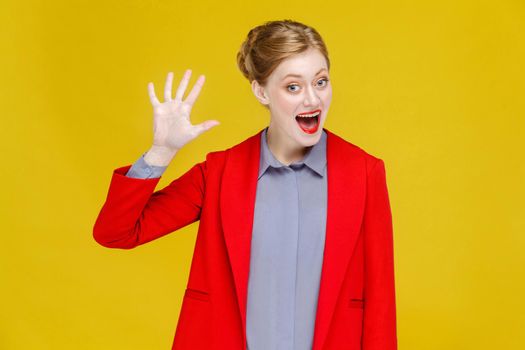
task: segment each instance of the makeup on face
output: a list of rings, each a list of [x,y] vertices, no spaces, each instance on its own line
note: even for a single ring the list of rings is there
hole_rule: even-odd
[[[299,129],[300,135],[308,136],[319,135],[318,133],[323,123],[323,111],[328,109],[331,98],[331,87],[329,84],[328,71],[324,63],[326,62],[319,52],[315,50],[309,50],[301,56],[294,57],[289,61],[283,64],[280,70],[281,74],[288,72],[284,77],[277,80],[284,85],[285,89],[283,94],[279,93],[274,94],[276,103],[273,106],[287,108],[292,111],[292,115],[295,120],[295,129]],[[309,73],[313,71],[315,74]]]
[[[300,149],[312,146],[318,142],[321,137],[323,126],[327,116],[332,96],[332,89],[327,62],[324,56],[319,50],[311,48],[303,52],[292,56],[282,61],[272,73],[264,86],[265,104],[269,107],[271,115],[268,135],[272,151],[283,160],[294,158]]]
[[[315,110],[298,114],[295,118],[299,126],[305,133],[310,134],[314,134],[318,129],[321,112],[320,108]]]

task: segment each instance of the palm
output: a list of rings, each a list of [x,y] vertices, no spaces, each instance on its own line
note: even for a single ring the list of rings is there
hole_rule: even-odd
[[[174,100],[171,96],[173,73],[169,72],[166,82],[164,93],[165,102],[161,103],[157,100],[152,83],[147,84],[150,98],[154,111],[154,121],[153,128],[154,132],[153,145],[164,147],[175,150],[178,150],[205,131],[220,123],[215,120],[209,120],[197,125],[191,124],[190,115],[194,103],[199,94],[204,82],[204,76],[201,75],[184,101],[182,99],[192,72],[187,70],[179,86]]]

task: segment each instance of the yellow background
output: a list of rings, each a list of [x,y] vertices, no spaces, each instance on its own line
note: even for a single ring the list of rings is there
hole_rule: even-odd
[[[524,160],[525,142],[525,4],[522,0],[478,1],[275,1],[250,2],[185,1],[5,1],[0,5],[0,90],[2,161],[2,240],[0,251],[0,349],[167,349],[171,346],[192,255],[198,223],[130,251],[106,249],[92,239],[92,226],[104,201],[113,169],[134,162],[152,143],[152,110],[147,94],[147,82],[153,81],[160,97],[167,71],[174,71],[176,85],[186,67],[194,69],[190,87],[200,73],[208,78],[191,115],[194,123],[216,118],[222,123],[186,146],[176,157],[156,188],[164,187],[211,151],[230,147],[267,126],[267,111],[256,103],[248,83],[236,67],[235,56],[249,29],[268,20],[291,18],[314,26],[326,40],[332,62],[333,101],[325,127],[385,161],[394,221],[398,337],[400,349],[525,349],[525,259]]]

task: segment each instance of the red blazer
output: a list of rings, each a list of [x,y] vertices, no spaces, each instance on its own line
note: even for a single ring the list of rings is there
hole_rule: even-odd
[[[182,304],[172,349],[246,349],[246,308],[251,238],[259,161],[261,131],[227,150],[208,153],[205,160],[197,164],[160,191],[154,192],[159,179],[135,179],[124,176],[132,165],[114,169],[107,197],[93,228],[94,239],[105,247],[129,249],[163,236],[196,221],[200,220],[189,278]],[[392,350],[397,348],[392,217],[386,183],[384,162],[324,128],[327,133],[327,177],[328,195],[325,246],[312,350]]]

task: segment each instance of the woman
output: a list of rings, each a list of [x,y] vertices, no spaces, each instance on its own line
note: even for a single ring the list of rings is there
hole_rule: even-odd
[[[154,144],[135,164],[114,169],[107,198],[94,226],[94,239],[105,247],[130,249],[200,220],[190,274],[173,343],[173,349],[343,349],[388,350],[397,348],[394,278],[392,221],[383,161],[324,128],[332,96],[329,74],[330,65],[326,46],[316,30],[301,23],[287,20],[268,22],[251,30],[237,55],[238,67],[250,82],[254,95],[270,112],[270,126],[229,149],[207,153],[206,160],[197,164],[162,190],[154,192],[160,176],[181,148],[202,133],[219,124],[215,119],[196,125],[190,123],[190,112],[205,80],[201,75],[183,102],[191,71],[187,70],[179,85],[174,100],[171,96],[173,73],[167,75],[163,104],[156,97],[152,83],[147,87],[154,110]]]

